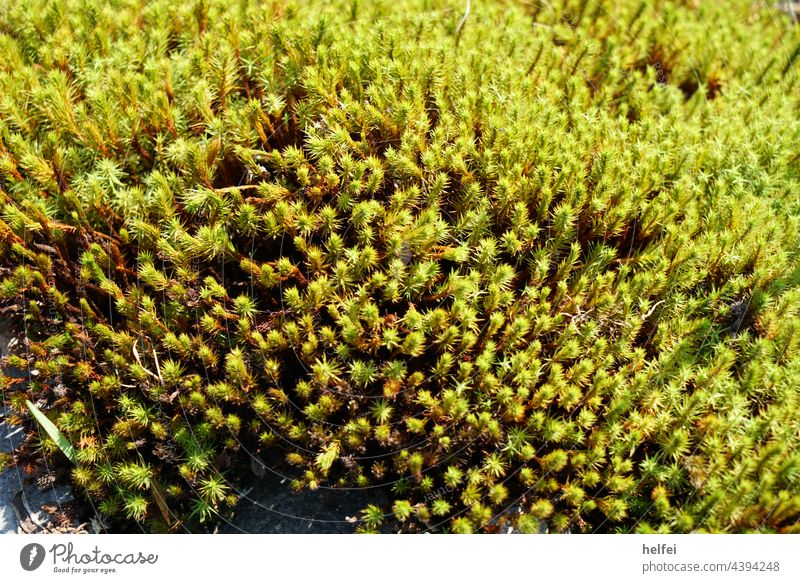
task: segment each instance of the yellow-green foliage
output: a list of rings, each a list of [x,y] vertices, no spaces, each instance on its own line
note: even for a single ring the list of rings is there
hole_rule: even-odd
[[[377,530],[391,515],[407,531],[537,531],[543,520],[551,531],[795,531],[800,511],[800,331],[798,58],[800,36],[787,17],[749,0],[577,0],[470,2],[405,0],[314,2],[235,0],[0,0],[0,312],[30,337],[9,364],[39,371],[27,387],[4,380],[6,398],[25,416],[24,399],[37,402],[75,446],[74,482],[109,515],[148,522],[155,530],[191,517],[204,519],[236,503],[236,468],[257,452],[271,465],[291,468],[294,487],[392,487],[392,504],[365,508],[360,529]]]

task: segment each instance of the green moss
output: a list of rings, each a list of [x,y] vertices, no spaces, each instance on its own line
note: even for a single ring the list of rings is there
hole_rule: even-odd
[[[303,3],[206,0],[191,3],[84,0],[0,0],[0,308],[31,336],[7,364],[39,371],[29,388],[8,384],[10,404],[35,401],[62,386],[51,417],[78,450],[73,479],[109,516],[147,522],[155,532],[181,519],[206,520],[236,503],[236,467],[255,451],[273,466],[288,462],[294,488],[393,486],[396,498],[385,509],[371,504],[361,515],[360,531],[378,531],[391,514],[409,531],[491,532],[511,523],[524,532],[553,531],[796,531],[800,509],[799,465],[800,347],[798,100],[794,63],[800,38],[787,19],[746,2],[619,1],[475,4],[465,20],[461,3],[424,1]]]
[[[0,472],[5,471],[5,470],[13,467],[14,463],[13,456],[7,453],[0,453]]]

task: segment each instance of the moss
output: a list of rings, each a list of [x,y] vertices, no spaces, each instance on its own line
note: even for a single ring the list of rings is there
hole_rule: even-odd
[[[367,3],[334,2],[312,9],[290,1],[111,2],[98,0],[0,2],[0,308],[30,339],[7,364],[39,371],[29,387],[7,383],[9,403],[45,402],[79,453],[74,482],[111,517],[148,523],[152,530],[210,519],[236,504],[237,470],[256,452],[271,465],[289,464],[293,487],[394,487],[395,499],[386,509],[371,504],[360,516],[359,531],[378,531],[392,513],[407,531],[493,531],[508,523],[523,531],[550,531],[787,532],[797,529],[800,359],[797,119],[796,28],[749,3],[616,2],[480,3],[465,20],[459,3],[408,0]]]
[[[0,473],[8,469],[13,467],[14,463],[13,456],[7,453],[0,453]]]

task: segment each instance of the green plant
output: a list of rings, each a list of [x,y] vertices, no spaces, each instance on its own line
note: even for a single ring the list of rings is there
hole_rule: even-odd
[[[795,51],[775,51],[781,41],[798,44],[796,28],[747,2],[688,4],[673,0],[473,4],[408,0],[308,7],[290,0],[111,3],[104,0],[0,0],[0,309],[28,339],[5,364],[37,373],[28,385],[1,376],[5,399],[21,417],[29,411],[74,463],[73,480],[110,517],[148,523],[152,531],[207,521],[236,503],[237,470],[250,452],[291,467],[293,488],[392,486],[393,501],[384,509],[373,503],[360,514],[358,529],[375,533],[393,517],[409,532],[541,531],[742,532],[796,532],[800,510],[798,411],[800,407],[798,137]]]
[[[36,405],[26,399],[25,403],[37,422],[45,431],[48,435],[55,443],[61,451],[73,465],[77,463],[76,453],[72,445],[58,428],[39,409]]]

